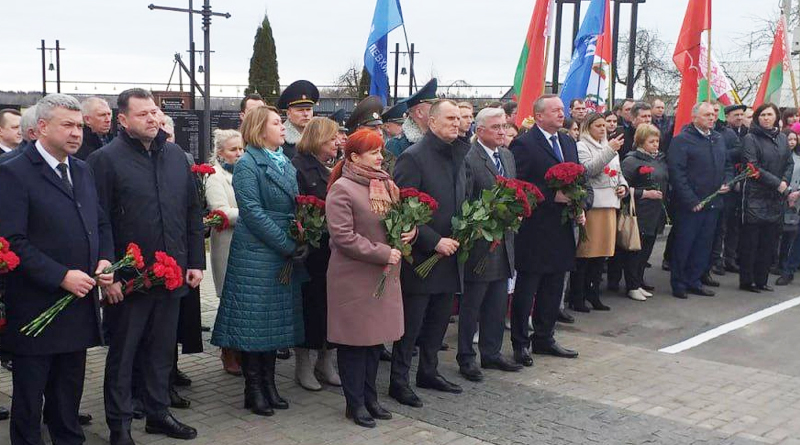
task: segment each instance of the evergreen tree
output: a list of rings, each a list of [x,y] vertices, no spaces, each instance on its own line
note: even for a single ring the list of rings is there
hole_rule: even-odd
[[[367,70],[365,66],[362,70],[359,80],[358,86],[358,90],[359,100],[363,98],[368,95],[370,90],[371,76],[368,70]]]
[[[257,92],[263,96],[267,103],[275,103],[280,93],[280,89],[277,58],[276,51],[276,47],[268,17],[265,12],[264,18],[255,35],[249,73],[249,85],[245,90],[245,94]]]

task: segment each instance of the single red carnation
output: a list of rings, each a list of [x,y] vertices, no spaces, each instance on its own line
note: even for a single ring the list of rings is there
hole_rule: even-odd
[[[639,174],[644,175],[650,174],[654,172],[654,168],[650,166],[641,166],[638,171],[639,171]]]
[[[8,272],[12,271],[18,267],[20,263],[19,257],[13,252],[9,250],[5,252],[0,252],[0,274],[8,273]]]
[[[5,238],[1,237],[0,238],[0,252],[4,253],[9,251],[10,249],[10,244]]]

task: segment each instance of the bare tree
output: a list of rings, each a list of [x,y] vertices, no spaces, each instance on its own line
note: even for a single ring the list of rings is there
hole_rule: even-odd
[[[681,75],[672,61],[672,52],[669,44],[662,39],[658,31],[641,28],[637,31],[636,40],[636,50],[634,66],[634,75],[633,79],[622,78],[626,70],[628,56],[629,38],[628,34],[620,36],[619,45],[617,72],[614,74],[617,82],[627,86],[629,82],[635,82],[638,92],[637,96],[647,100],[659,97],[667,102],[677,94],[680,88]]]

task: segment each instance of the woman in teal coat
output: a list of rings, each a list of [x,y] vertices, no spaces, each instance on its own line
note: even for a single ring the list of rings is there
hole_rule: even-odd
[[[276,392],[274,376],[277,349],[293,346],[304,341],[300,272],[304,253],[288,234],[288,227],[294,217],[298,188],[295,169],[282,152],[284,129],[277,108],[263,106],[250,110],[245,116],[241,130],[246,147],[245,153],[236,164],[232,182],[239,209],[239,217],[232,239],[227,270],[211,342],[216,346],[242,351],[242,368],[245,379],[245,407],[260,415],[272,415],[275,409],[287,409],[289,404]],[[285,263],[292,260],[296,262],[294,275],[288,285],[279,284],[278,276]]]

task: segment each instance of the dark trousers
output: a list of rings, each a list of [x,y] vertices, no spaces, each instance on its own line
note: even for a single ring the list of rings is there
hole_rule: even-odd
[[[723,230],[723,244],[722,255],[725,264],[736,265],[738,260],[738,247],[741,228],[742,224],[741,215],[741,193],[729,193],[725,198],[725,206],[723,210],[723,217],[724,221]]]
[[[377,403],[376,381],[380,355],[384,345],[366,346],[356,346],[338,345],[337,357],[339,373],[342,382],[342,386],[346,401],[348,407],[355,408],[362,406],[366,403]]]
[[[778,266],[781,271],[786,270],[787,261],[791,250],[798,236],[798,232],[795,225],[794,230],[783,230],[782,235],[780,239],[780,244],[778,252]]]
[[[507,295],[508,282],[507,278],[489,282],[466,282],[463,294],[460,299],[460,305],[458,327],[458,345],[457,360],[460,366],[475,361],[475,352],[473,346],[473,338],[475,333],[479,328],[479,349],[482,360],[490,360],[499,358],[501,349],[504,331],[504,316],[506,311],[508,294]]]
[[[169,389],[170,374],[173,366],[180,302],[178,298],[159,298],[145,294],[134,294],[124,299],[121,303],[108,307],[105,311],[111,311],[114,323],[106,361],[104,385],[105,408],[107,421],[110,430],[115,431],[129,429],[133,414],[132,397],[132,377],[137,351],[141,353],[142,389],[143,401],[145,412],[148,418],[158,418],[166,413],[170,404]]]
[[[773,223],[745,223],[742,227],[739,245],[740,285],[751,285],[762,286],[767,284],[770,268],[775,257],[781,226],[780,222]]]
[[[530,347],[531,339],[528,332],[528,317],[533,308],[533,343],[539,345],[549,345],[555,342],[553,337],[564,286],[565,272],[545,274],[518,271],[512,303],[511,330],[512,345],[515,350]]]
[[[724,244],[726,224],[724,209],[723,211],[717,220],[711,254],[709,265],[707,272],[710,272],[710,268],[714,266],[718,266],[722,267],[724,263],[723,260]]]
[[[652,253],[656,240],[656,236],[646,235],[641,235],[641,250],[637,251],[627,251],[619,249],[623,257],[626,286],[627,291],[641,288],[644,284],[644,273],[646,269],[646,265]]]
[[[409,386],[409,371],[415,344],[419,346],[419,364],[417,374],[417,381],[426,378],[432,378],[438,375],[438,353],[447,329],[453,305],[453,294],[433,294],[411,295],[403,293],[404,319],[404,334],[402,338],[394,343],[392,352],[391,373],[391,384],[399,386]]]
[[[690,288],[697,288],[701,287],[700,277],[707,271],[718,218],[722,212],[718,209],[706,209],[696,212],[681,210],[676,213],[678,224],[673,229],[675,236],[672,248],[671,261],[671,284],[673,292],[683,292]]]
[[[13,355],[13,392],[10,427],[10,440],[12,445],[43,445],[41,429],[43,397],[46,402],[44,415],[53,445],[81,444],[86,440],[83,431],[78,421],[78,412],[83,390],[86,360],[86,350],[76,352],[45,355]]]
[[[617,248],[614,255],[612,257],[608,257],[606,265],[607,271],[607,283],[609,286],[618,285],[622,278],[624,266],[624,259],[621,252],[621,249]]]
[[[327,281],[325,275],[321,276],[313,276],[310,281],[302,284],[303,317],[304,325],[305,340],[303,344],[296,346],[302,348],[319,350],[326,347],[327,341]]]
[[[592,258],[576,258],[576,270],[570,272],[569,294],[571,302],[579,306],[593,292],[599,290],[600,283],[602,279],[603,265],[606,259],[605,257],[596,257]]]

